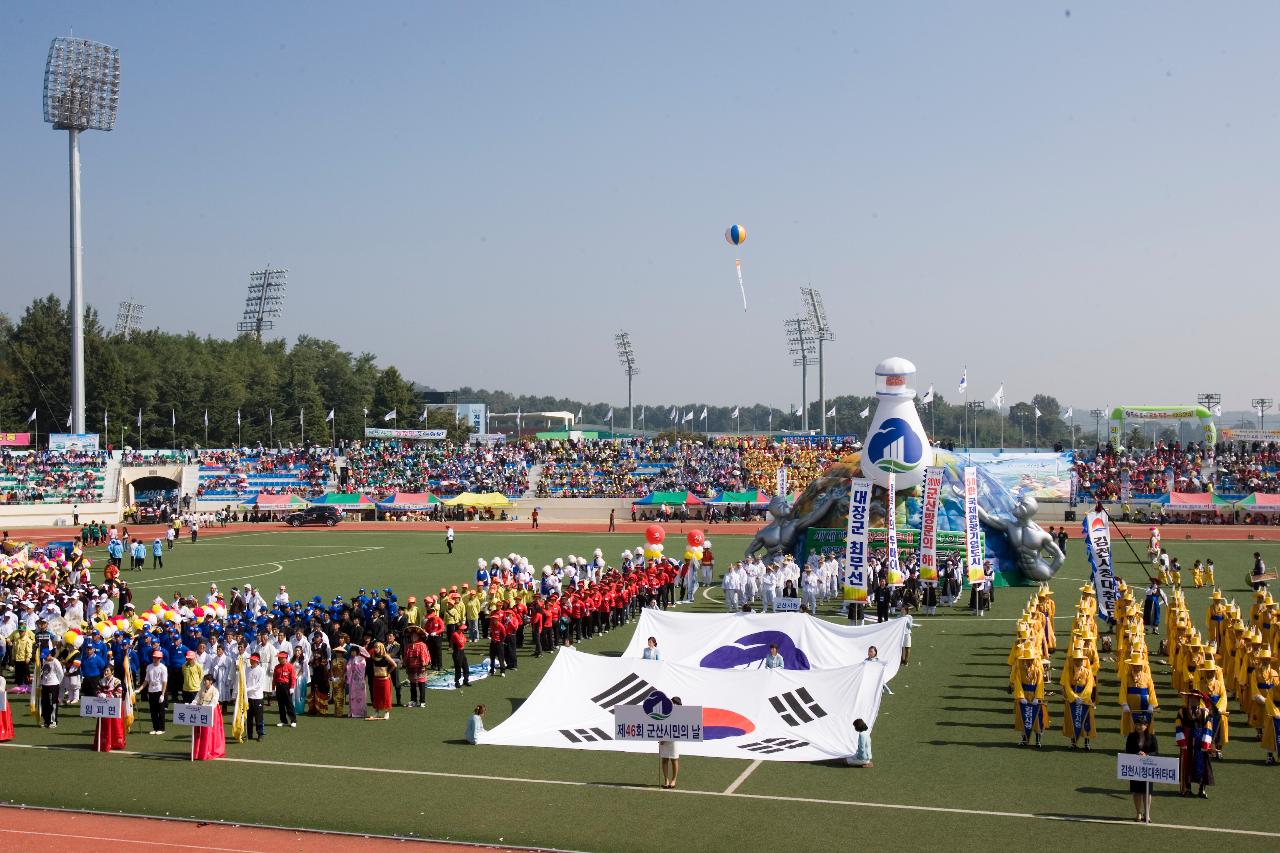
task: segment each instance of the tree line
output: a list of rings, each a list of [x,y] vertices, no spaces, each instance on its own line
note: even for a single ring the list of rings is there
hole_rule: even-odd
[[[229,339],[148,330],[125,337],[107,334],[95,309],[89,308],[85,319],[86,431],[103,433],[103,444],[149,448],[248,445],[288,445],[309,442],[327,443],[335,432],[339,441],[361,437],[365,426],[384,426],[383,414],[396,410],[398,427],[418,428],[431,386],[410,381],[396,366],[379,367],[374,353],[350,353],[334,342],[303,335],[291,347],[282,339],[260,341],[248,334]],[[65,432],[70,408],[70,312],[61,299],[54,295],[34,300],[17,320],[0,313],[0,431]],[[1034,410],[1039,409],[1039,446],[1070,445],[1070,431],[1055,397],[1039,394],[998,414],[991,407],[975,412],[936,393],[932,403],[918,406],[926,431],[935,439],[998,447],[1003,417],[1005,447],[1031,446],[1035,433]],[[790,410],[765,405],[713,406],[689,401],[635,407],[634,428],[654,432],[677,429],[686,433],[800,431],[802,418]],[[582,415],[581,423],[607,427],[610,407],[616,430],[625,431],[630,423],[625,405],[461,387],[449,393],[450,400],[488,404],[491,412],[566,411]],[[837,414],[828,420],[828,432],[863,436],[870,421],[859,413],[876,405],[873,396],[839,395],[826,400]],[[449,409],[429,408],[425,427],[447,429],[454,440],[464,438],[469,429]],[[526,433],[563,425],[531,414],[520,419]],[[1092,444],[1094,423],[1089,419],[1076,421],[1080,444]],[[809,404],[809,427],[818,430],[823,412],[817,401]],[[494,431],[512,431],[513,418],[493,422]],[[333,429],[325,418],[333,410]]]

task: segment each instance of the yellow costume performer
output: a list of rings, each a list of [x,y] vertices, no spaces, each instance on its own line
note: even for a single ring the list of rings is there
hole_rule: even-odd
[[[1026,651],[1018,659],[1018,680],[1014,683],[1015,715],[1015,729],[1021,732],[1021,745],[1027,745],[1030,735],[1034,733],[1036,746],[1041,747],[1041,734],[1049,724],[1048,711],[1044,701],[1044,673],[1040,661],[1032,651]]]
[[[1090,749],[1090,739],[1096,735],[1094,704],[1094,674],[1082,648],[1076,647],[1072,652],[1061,678],[1064,704],[1063,733],[1071,742],[1071,748],[1076,749],[1078,739],[1083,738],[1085,750]]]

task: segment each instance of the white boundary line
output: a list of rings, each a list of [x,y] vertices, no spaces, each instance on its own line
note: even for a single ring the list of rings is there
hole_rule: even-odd
[[[675,793],[693,796],[724,797],[763,801],[898,810],[971,816],[976,815],[995,817],[1133,826],[1157,827],[1167,829],[1280,839],[1280,832],[1164,823],[1140,824],[1128,819],[1099,817],[1095,818],[908,804],[874,802],[685,789],[674,789]],[[593,788],[613,790],[624,789],[636,792],[653,792],[669,790],[645,785],[612,784],[567,780],[539,779],[420,770],[356,766],[241,758],[223,758],[218,761],[242,764],[425,777]],[[83,748],[5,742],[0,747],[86,753]],[[165,753],[151,753],[122,750],[116,754],[188,762],[188,756]]]
[[[261,848],[250,849],[246,848],[236,848],[196,845],[171,841],[152,841],[130,838],[128,842],[129,846],[140,845],[194,850],[213,851],[220,853],[261,853]],[[44,837],[54,837],[72,840],[80,840],[101,843],[104,839],[94,836],[68,834],[60,831],[42,831],[6,829],[0,828],[0,833],[7,833],[17,835]]]
[[[130,585],[134,589],[142,589],[169,585],[175,580],[219,574],[269,566],[276,566],[281,569],[281,564],[355,554],[383,550],[383,546],[370,546],[354,550],[294,558],[277,561],[223,568],[199,572],[174,575],[167,575],[150,580],[145,579],[139,583]]]
[[[727,795],[733,794],[741,785],[762,763],[762,759],[756,759],[735,779],[723,793]]]

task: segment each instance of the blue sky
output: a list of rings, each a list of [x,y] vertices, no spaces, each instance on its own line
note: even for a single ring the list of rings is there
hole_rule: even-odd
[[[1276,314],[1280,179],[1277,170],[1280,5],[1259,3],[733,3],[338,4],[7,3],[0,11],[0,159],[4,173],[0,244],[6,311],[66,287],[66,141],[40,121],[40,88],[49,39],[70,32],[120,47],[124,69],[118,129],[83,141],[87,298],[109,318],[129,293],[147,305],[146,324],[226,336],[239,320],[248,273],[268,262],[291,270],[282,336],[327,336],[439,388],[468,385],[626,402],[612,334],[629,329],[637,352],[636,401],[798,402],[800,374],[787,357],[781,318],[799,310],[799,286],[820,288],[838,338],[828,349],[827,394],[869,392],[878,359],[903,354],[949,397],[966,363],[973,394],[988,398],[1002,381],[1011,402],[1044,390],[1075,406],[1192,401],[1196,392],[1221,391],[1227,408],[1246,408],[1249,396],[1279,397],[1265,323]],[[736,221],[750,232],[741,254],[751,310],[743,314],[724,228]]]

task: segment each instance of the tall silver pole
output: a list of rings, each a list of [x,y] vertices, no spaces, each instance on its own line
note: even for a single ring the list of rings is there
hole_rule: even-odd
[[[827,409],[825,405],[824,370],[823,344],[824,338],[820,333],[818,340],[818,380],[821,414],[821,431],[823,435],[827,435],[826,420],[826,415]]]
[[[85,429],[84,318],[82,264],[83,251],[81,227],[80,160],[78,144],[79,130],[72,128],[68,129],[69,138],[70,207],[71,335],[71,353],[72,369],[71,384],[72,432],[83,433]]]

